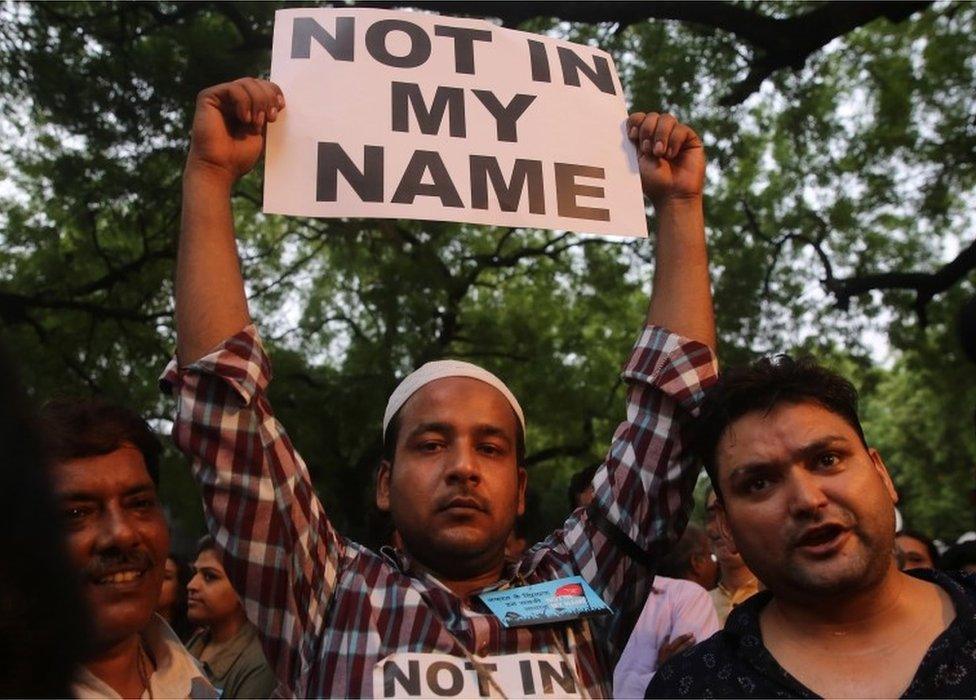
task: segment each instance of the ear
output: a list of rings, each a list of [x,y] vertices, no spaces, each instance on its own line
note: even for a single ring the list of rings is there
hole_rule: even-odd
[[[869,448],[868,453],[881,479],[891,498],[893,503],[897,504],[899,499],[889,473],[878,451],[873,448]]]
[[[740,553],[737,548],[732,534],[724,504],[721,500],[716,500],[715,509],[718,530],[729,552],[734,555],[739,555]]]
[[[390,508],[390,484],[392,465],[388,460],[381,461],[377,476],[375,500],[377,508],[381,511],[385,512],[389,512]]]
[[[517,515],[522,516],[525,511],[525,493],[527,485],[527,473],[524,468],[518,467],[517,470]]]

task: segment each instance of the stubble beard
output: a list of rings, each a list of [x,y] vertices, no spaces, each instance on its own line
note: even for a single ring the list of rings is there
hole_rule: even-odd
[[[850,532],[854,547],[849,544],[845,549],[852,550],[838,553],[831,560],[820,562],[796,561],[798,555],[795,550],[790,555],[786,572],[787,585],[797,591],[802,591],[805,595],[820,598],[850,594],[876,585],[888,571],[890,562],[890,547],[886,548],[855,526]]]

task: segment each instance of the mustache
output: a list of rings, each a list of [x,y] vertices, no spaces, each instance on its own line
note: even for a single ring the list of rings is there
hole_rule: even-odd
[[[154,565],[154,561],[151,555],[143,550],[113,550],[98,554],[88,561],[83,570],[83,574],[88,577],[97,579],[120,571],[129,570],[146,571]]]
[[[438,510],[445,510],[456,502],[462,502],[479,510],[488,513],[490,509],[489,504],[481,495],[474,493],[466,489],[462,489],[451,493],[438,500],[437,505]]]

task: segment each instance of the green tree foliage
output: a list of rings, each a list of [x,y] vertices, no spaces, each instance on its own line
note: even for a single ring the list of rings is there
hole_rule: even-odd
[[[925,2],[855,17],[849,5],[759,3],[676,10],[681,17],[638,3],[552,4],[555,19],[516,16],[524,28],[600,45],[614,54],[632,105],[670,109],[701,132],[710,156],[707,211],[723,362],[741,362],[767,352],[806,351],[823,357],[855,378],[864,393],[868,435],[888,457],[910,523],[949,538],[971,527],[968,505],[973,453],[973,371],[955,348],[954,311],[972,291],[970,266],[944,274],[941,266],[966,252],[973,238],[976,5]],[[272,400],[307,461],[333,519],[352,537],[369,537],[372,475],[379,455],[379,421],[387,395],[403,375],[426,360],[447,356],[472,359],[508,379],[529,415],[530,482],[538,493],[529,531],[537,535],[563,515],[568,474],[599,459],[621,414],[623,390],[615,376],[642,318],[651,275],[652,243],[611,241],[566,234],[425,222],[312,220],[261,215],[261,172],[255,172],[234,191],[237,222],[252,308],[276,363]],[[181,170],[195,94],[206,85],[268,70],[274,4],[49,3],[4,6],[0,34],[4,187],[0,188],[0,324],[23,365],[26,383],[38,399],[65,392],[97,392],[138,407],[166,429],[172,403],[157,394],[156,379],[174,347],[171,278],[179,213]],[[199,505],[180,458],[171,454],[164,494],[186,532],[200,527]],[[809,36],[829,12],[844,35],[807,45],[787,35]]]

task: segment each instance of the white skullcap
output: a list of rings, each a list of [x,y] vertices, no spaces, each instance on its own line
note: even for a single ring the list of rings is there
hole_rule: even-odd
[[[393,417],[414,393],[427,384],[436,380],[448,377],[467,377],[479,380],[497,389],[508,401],[515,413],[524,431],[525,423],[523,412],[516,398],[504,383],[492,373],[471,363],[454,360],[440,360],[426,363],[406,377],[390,395],[383,418],[383,428],[384,434]]]

